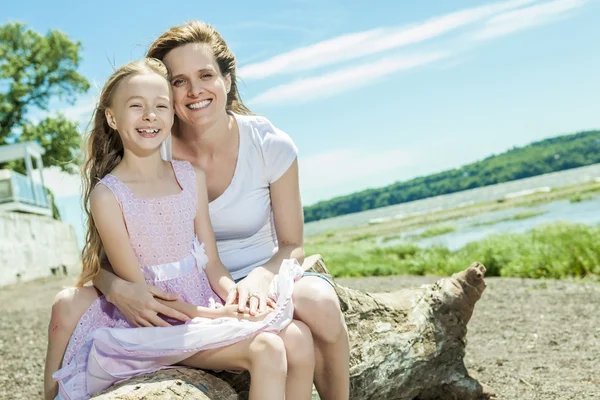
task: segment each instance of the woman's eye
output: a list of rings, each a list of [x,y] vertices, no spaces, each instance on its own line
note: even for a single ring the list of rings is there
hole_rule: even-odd
[[[178,79],[172,82],[173,87],[174,86],[179,86],[185,81],[182,79]]]
[[[208,78],[208,79],[212,78],[213,75],[211,74],[206,74],[202,75],[202,78]]]

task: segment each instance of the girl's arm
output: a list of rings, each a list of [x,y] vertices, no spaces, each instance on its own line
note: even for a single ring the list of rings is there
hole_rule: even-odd
[[[145,283],[138,261],[132,248],[130,242],[120,206],[111,190],[107,187],[103,185],[97,185],[93,190],[90,197],[90,205],[93,219],[102,241],[103,248],[106,253],[115,274],[122,279],[134,283]]]
[[[116,275],[131,284],[138,284],[135,286],[147,285],[134,252],[129,243],[129,238],[119,204],[111,191],[103,185],[98,185],[93,191],[90,198],[91,209],[93,218],[101,238],[104,250]],[[204,307],[199,307],[176,300],[167,302],[161,301],[163,305],[171,308],[191,318],[197,317],[216,318],[223,315],[215,310]],[[166,326],[170,325],[158,317],[150,324],[145,318],[134,321],[139,325],[146,326],[158,325]]]
[[[173,308],[185,314],[190,318],[200,317],[205,318],[212,319],[226,317],[231,318],[235,318],[240,320],[259,321],[265,318],[273,309],[269,308],[265,312],[254,315],[251,315],[247,312],[239,313],[237,305],[229,305],[215,309],[206,308],[178,301],[176,302],[157,299],[158,302]]]
[[[232,292],[236,285],[229,272],[222,263],[219,257],[214,232],[210,220],[208,205],[208,196],[205,175],[202,170],[194,167],[196,175],[198,191],[198,208],[195,220],[195,228],[197,237],[204,245],[205,251],[208,258],[208,262],[205,271],[212,288],[218,296],[225,300],[231,290]]]

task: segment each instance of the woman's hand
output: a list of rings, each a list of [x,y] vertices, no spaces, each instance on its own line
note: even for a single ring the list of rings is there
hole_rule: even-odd
[[[239,314],[249,312],[250,315],[254,316],[258,313],[263,313],[267,311],[267,307],[270,302],[268,298],[268,292],[270,283],[273,278],[273,274],[269,271],[263,268],[258,267],[251,272],[248,276],[240,281],[235,287],[230,290],[226,300],[226,305],[237,304]]]
[[[163,326],[171,326],[158,315],[159,314],[185,322],[189,320],[186,315],[164,304],[159,303],[155,298],[170,301],[177,300],[177,296],[167,293],[156,287],[143,283],[131,283],[120,279],[116,285],[110,293],[106,295],[107,300],[116,306],[133,325],[140,327]]]

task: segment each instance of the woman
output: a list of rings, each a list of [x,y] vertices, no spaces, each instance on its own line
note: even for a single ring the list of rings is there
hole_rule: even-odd
[[[209,210],[221,260],[238,282],[227,298],[228,303],[238,303],[240,312],[249,308],[251,315],[265,310],[269,284],[284,259],[293,258],[303,261],[303,218],[298,179],[297,149],[287,135],[276,128],[265,118],[252,116],[239,97],[236,78],[236,60],[224,40],[210,25],[195,21],[171,29],[162,35],[151,46],[147,56],[161,59],[170,71],[177,118],[172,131],[172,158],[188,161],[205,172],[209,199]],[[349,399],[349,345],[347,331],[336,294],[331,284],[322,276],[306,276],[297,282],[294,291],[295,318],[305,323],[312,332],[315,350],[315,385],[322,399]],[[185,320],[185,316],[154,299],[173,300],[171,296],[163,292],[121,280],[110,271],[104,270],[94,281],[94,285],[133,323],[140,326],[163,326],[167,324],[158,314]],[[65,290],[58,295],[53,308],[49,332],[49,354],[62,352],[79,318],[97,295],[81,288]]]

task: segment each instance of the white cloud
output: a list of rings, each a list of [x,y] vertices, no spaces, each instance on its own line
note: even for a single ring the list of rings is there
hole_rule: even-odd
[[[66,107],[62,109],[58,109],[57,111],[61,112],[70,120],[80,123],[84,123],[89,121],[91,117],[92,113],[96,106],[96,100],[90,97],[89,98],[81,99],[72,106]]]
[[[434,53],[412,56],[381,59],[375,62],[335,71],[331,73],[319,76],[307,78],[290,83],[277,86],[267,90],[249,101],[250,104],[275,104],[285,101],[303,102],[317,98],[324,97],[352,88],[356,88],[373,83],[374,80],[399,71],[413,68],[434,62],[448,57],[450,53]]]
[[[81,192],[81,179],[79,174],[71,174],[61,171],[59,167],[53,167],[44,168],[43,172],[44,182],[45,186],[51,190],[56,198],[60,198],[76,196],[80,196]],[[34,171],[33,177],[35,181],[40,182],[39,174]]]
[[[90,119],[93,111],[96,105],[96,100],[90,96],[85,98],[80,98],[72,105],[65,106],[57,104],[51,104],[48,111],[42,110],[33,110],[28,116],[29,120],[34,124],[38,124],[44,119],[57,113],[62,113],[70,120],[80,124],[86,124]]]
[[[563,17],[570,11],[584,5],[585,0],[557,0],[550,2],[544,3],[521,9],[503,13],[492,18],[486,23],[482,30],[472,35],[476,39],[489,39],[514,33],[526,29],[552,22]]]
[[[498,13],[517,8],[534,2],[536,0],[512,0],[464,10],[431,19],[411,26],[382,29],[376,29],[343,35],[305,47],[275,56],[265,61],[244,66],[239,69],[239,75],[246,80],[265,78],[275,75],[308,70],[394,49],[417,43],[440,36],[451,31],[482,20]]]
[[[320,200],[346,194],[370,187],[376,187],[390,183],[389,172],[396,172],[400,168],[407,168],[418,164],[422,158],[419,152],[402,149],[383,151],[367,151],[360,149],[340,149],[325,153],[299,158],[300,178],[300,186],[302,190],[303,202],[308,205]],[[359,182],[364,182],[361,186]]]

